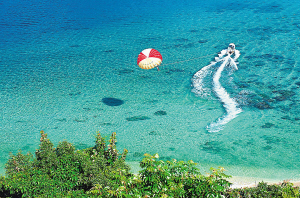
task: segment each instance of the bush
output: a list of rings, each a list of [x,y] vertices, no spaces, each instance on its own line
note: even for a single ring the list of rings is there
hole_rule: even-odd
[[[144,158],[140,163],[142,170],[136,175],[131,174],[128,167],[125,163],[126,156],[128,152],[125,148],[121,155],[116,148],[116,133],[112,133],[108,146],[105,142],[104,138],[98,133],[96,136],[95,146],[90,148],[76,151],[74,146],[66,141],[60,142],[55,149],[45,133],[41,130],[41,136],[39,148],[35,153],[35,157],[30,153],[23,155],[21,151],[14,155],[10,154],[10,158],[6,164],[6,177],[0,176],[0,197],[121,197],[127,198],[138,197],[180,197],[182,198],[197,197],[281,197],[285,198],[292,197],[300,197],[299,188],[295,188],[291,183],[285,182],[280,185],[268,185],[262,182],[255,188],[233,189],[229,189],[231,184],[225,179],[231,176],[224,174],[224,168],[220,167],[217,169],[211,168],[211,172],[209,176],[203,176],[196,167],[196,163],[191,160],[187,162],[174,160],[168,161],[159,160],[159,154],[150,155],[146,153]]]
[[[97,185],[112,187],[116,185],[120,172],[127,177],[131,175],[129,172],[129,168],[125,163],[126,154],[129,152],[125,149],[121,156],[116,149],[116,134],[112,133],[108,147],[100,134],[97,134],[95,146],[91,148],[75,151],[75,147],[72,144],[65,141],[59,143],[55,149],[45,133],[41,131],[40,145],[35,154],[35,159],[30,153],[23,155],[20,150],[16,155],[11,155],[6,165],[6,177],[2,177],[0,181],[0,197],[5,196],[19,197],[54,196],[75,196],[83,194]]]
[[[287,198],[299,198],[300,196],[299,187],[293,187],[293,184],[288,182],[284,182],[280,185],[274,185],[276,184],[270,185],[266,185],[268,184],[264,182],[260,182],[257,187],[250,188],[236,189],[230,190],[226,193],[226,197],[247,198],[272,198],[276,197]]]
[[[203,176],[196,167],[196,163],[192,161],[187,162],[174,160],[170,161],[166,161],[158,160],[158,154],[153,155],[145,154],[145,158],[139,163],[142,169],[139,174],[128,178],[121,178],[121,185],[117,188],[113,189],[98,187],[95,192],[101,191],[103,195],[114,197],[221,197],[229,187],[230,183],[222,178],[230,177],[223,173],[224,169],[223,168],[217,169],[212,169],[212,174],[208,177]],[[89,193],[94,194],[94,190]]]
[[[212,174],[208,177],[203,176],[196,167],[196,163],[191,160],[187,162],[174,160],[165,162],[157,159],[160,157],[156,154],[152,156],[146,153],[144,158],[141,163],[141,167],[145,169],[141,170],[139,175],[142,181],[140,183],[142,190],[151,196],[158,197],[218,197],[225,192],[228,187],[229,189],[230,183],[222,178],[230,177],[223,173],[224,168],[216,169],[211,168]]]

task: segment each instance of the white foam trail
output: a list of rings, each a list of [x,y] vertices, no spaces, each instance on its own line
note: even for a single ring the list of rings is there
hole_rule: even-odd
[[[193,92],[197,95],[201,97],[206,97],[210,95],[210,88],[206,87],[204,82],[203,81],[206,76],[207,78],[207,75],[212,73],[211,68],[217,63],[223,60],[224,59],[218,58],[220,57],[215,57],[215,60],[217,61],[213,61],[208,65],[202,68],[202,69],[195,73],[192,79],[193,88],[192,91]]]
[[[193,86],[192,92],[193,92],[197,95],[202,97],[206,97],[210,95],[210,89],[205,87],[205,85],[203,81],[206,76],[211,72],[210,68],[218,62],[211,62],[211,64],[204,67],[202,69],[195,73],[192,80]]]
[[[236,69],[238,69],[236,64],[234,60],[229,55],[222,59],[221,59],[223,62],[215,74],[213,78],[213,83],[214,85],[213,89],[217,96],[223,104],[226,110],[226,114],[215,122],[211,123],[210,125],[206,127],[209,132],[218,132],[223,129],[223,126],[236,117],[241,111],[242,113],[242,109],[237,107],[238,105],[234,99],[230,98],[229,94],[226,91],[224,87],[223,88],[219,81],[221,74],[227,64],[228,65],[233,67]]]

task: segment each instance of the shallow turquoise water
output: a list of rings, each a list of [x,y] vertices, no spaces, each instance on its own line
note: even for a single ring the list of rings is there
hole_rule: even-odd
[[[93,146],[95,132],[100,131],[103,136],[109,137],[112,132],[117,132],[119,151],[128,148],[128,161],[139,161],[146,152],[159,153],[162,159],[192,160],[205,167],[216,166],[225,166],[229,174],[240,176],[263,177],[273,179],[300,179],[300,166],[299,145],[300,127],[299,102],[300,70],[299,63],[300,31],[299,2],[262,1],[212,1],[208,2],[190,1],[142,1],[114,1],[66,2],[37,2],[32,0],[26,3],[19,1],[0,2],[0,57],[0,120],[0,173],[4,173],[4,165],[8,158],[10,152],[16,153],[20,149],[33,152],[39,146],[40,130],[44,130],[55,144],[66,139],[78,148]],[[193,93],[192,81],[193,75],[211,62],[217,54],[233,41],[241,54],[238,60],[239,70],[232,72],[225,68],[219,81],[233,99],[237,101],[243,112],[226,124],[222,130],[216,133],[209,133],[205,128],[226,113],[223,105],[212,91],[209,97]],[[160,51],[164,59],[159,72],[155,69],[142,71],[136,64],[137,55],[145,48],[154,48]],[[103,98],[117,98],[124,102],[118,106],[110,106],[103,103]],[[212,90],[212,80],[208,76],[203,83]],[[211,75],[219,68],[215,67]]]

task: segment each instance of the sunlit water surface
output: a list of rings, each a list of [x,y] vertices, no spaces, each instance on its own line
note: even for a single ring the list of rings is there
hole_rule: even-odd
[[[72,143],[79,149],[93,146],[97,131],[108,138],[112,132],[116,132],[120,152],[126,147],[129,151],[127,160],[133,162],[141,160],[144,153],[159,153],[162,159],[192,160],[198,163],[202,168],[224,166],[228,174],[237,176],[260,177],[275,179],[300,179],[300,141],[300,124],[299,89],[300,83],[299,46],[300,26],[299,1],[263,1],[253,0],[245,2],[241,0],[225,2],[220,0],[208,1],[140,1],[72,1],[12,1],[0,1],[0,152],[0,173],[4,174],[4,165],[9,157],[9,152],[15,153],[20,149],[24,152],[35,152],[39,145],[40,131],[44,130],[55,145],[60,141],[67,140]],[[227,114],[225,105],[215,91],[213,79],[221,64],[215,64],[201,80],[206,91],[194,92],[193,76],[203,68],[211,63],[220,51],[226,48],[232,41],[241,54],[238,60],[238,70],[234,71],[229,67],[225,67],[220,74],[219,83],[241,111],[217,132],[209,133],[208,126]],[[161,52],[164,61],[159,70],[142,70],[136,64],[137,55],[145,48],[154,48]]]

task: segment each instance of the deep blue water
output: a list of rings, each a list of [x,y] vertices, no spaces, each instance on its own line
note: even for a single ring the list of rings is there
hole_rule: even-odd
[[[276,179],[300,179],[299,139],[300,129],[299,88],[300,84],[299,73],[300,22],[299,11],[300,2],[296,1],[216,1],[88,1],[10,1],[0,1],[0,136],[0,173],[4,173],[4,165],[9,156],[9,152],[15,153],[19,150],[34,152],[39,143],[40,130],[44,130],[55,144],[66,139],[78,148],[93,146],[94,136],[97,131],[108,137],[113,132],[117,133],[119,151],[126,147],[129,151],[128,161],[139,161],[146,152],[159,153],[162,159],[194,160],[204,167],[223,166],[228,170],[228,174],[240,176],[262,177]],[[213,78],[221,64],[211,67],[203,82],[208,94],[194,93],[193,76],[211,62],[221,50],[225,49],[232,41],[240,52],[237,72],[225,67],[219,81],[231,98],[235,100],[242,111],[219,131],[211,134],[206,127],[227,113],[223,103],[215,92]],[[159,70],[142,70],[136,64],[137,55],[145,48],[154,48],[161,52],[164,61]]]

